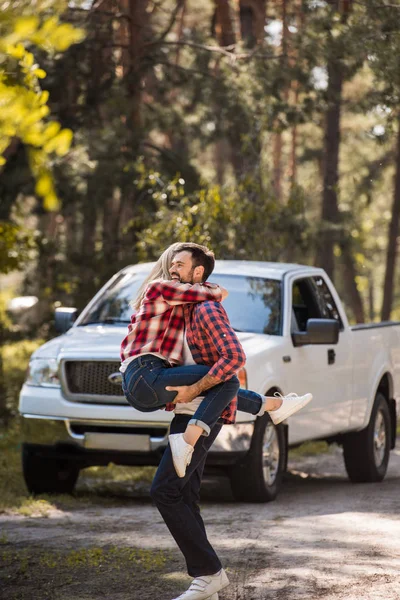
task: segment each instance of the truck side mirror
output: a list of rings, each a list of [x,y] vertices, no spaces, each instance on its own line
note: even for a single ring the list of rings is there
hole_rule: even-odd
[[[305,332],[293,332],[292,337],[293,343],[295,347],[311,344],[337,344],[338,342],[340,325],[339,322],[333,319],[308,319],[307,324],[307,328]]]
[[[78,308],[60,307],[55,309],[55,328],[58,333],[62,334],[69,330],[76,319],[78,315]]]

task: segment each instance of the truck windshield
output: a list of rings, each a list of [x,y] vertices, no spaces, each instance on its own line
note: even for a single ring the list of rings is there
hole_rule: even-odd
[[[218,273],[209,278],[211,282],[219,283],[229,291],[229,296],[224,300],[223,305],[227,313],[233,328],[237,331],[268,334],[273,335],[281,335],[281,288],[280,281],[255,277],[247,277],[239,275],[227,275]],[[135,298],[141,284],[147,273],[124,273],[117,277],[98,299],[79,326],[91,324],[128,324],[133,311],[130,306],[130,302]]]

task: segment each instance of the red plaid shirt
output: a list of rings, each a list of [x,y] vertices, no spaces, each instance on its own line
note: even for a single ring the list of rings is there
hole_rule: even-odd
[[[237,373],[240,368],[244,366],[246,359],[244,351],[236,335],[231,326],[227,315],[221,304],[215,301],[192,305],[185,305],[183,309],[185,317],[187,341],[194,360],[198,364],[203,364],[211,367],[208,373],[222,381],[226,381]],[[221,418],[225,424],[231,424],[235,422],[237,406],[236,397],[221,414]],[[168,404],[165,410],[174,410],[175,404]]]
[[[185,328],[185,323],[182,305],[189,303],[197,303],[209,300],[219,302],[222,298],[220,288],[211,284],[191,284],[165,280],[158,280],[149,284],[143,301],[137,313],[132,316],[127,335],[121,343],[121,360],[123,361],[130,357],[149,352],[161,354],[173,364],[182,364],[183,337]]]

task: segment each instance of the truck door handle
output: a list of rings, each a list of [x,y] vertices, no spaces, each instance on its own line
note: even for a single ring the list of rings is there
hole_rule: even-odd
[[[328,352],[328,364],[330,365],[335,363],[336,355],[335,350],[333,349],[329,349]]]

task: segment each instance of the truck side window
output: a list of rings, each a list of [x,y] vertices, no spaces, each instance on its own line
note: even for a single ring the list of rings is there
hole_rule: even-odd
[[[292,306],[293,314],[291,328],[292,330],[302,331],[306,331],[308,318],[321,318],[319,306],[315,296],[314,283],[311,278],[306,278],[304,279],[299,279],[293,283],[292,294]],[[296,328],[295,321],[297,321],[297,326]]]
[[[315,292],[319,307],[320,313],[321,318],[329,319],[333,319],[339,322],[341,331],[343,328],[343,324],[338,311],[337,307],[330,291],[323,277],[319,276],[315,276],[313,279],[315,287]]]

